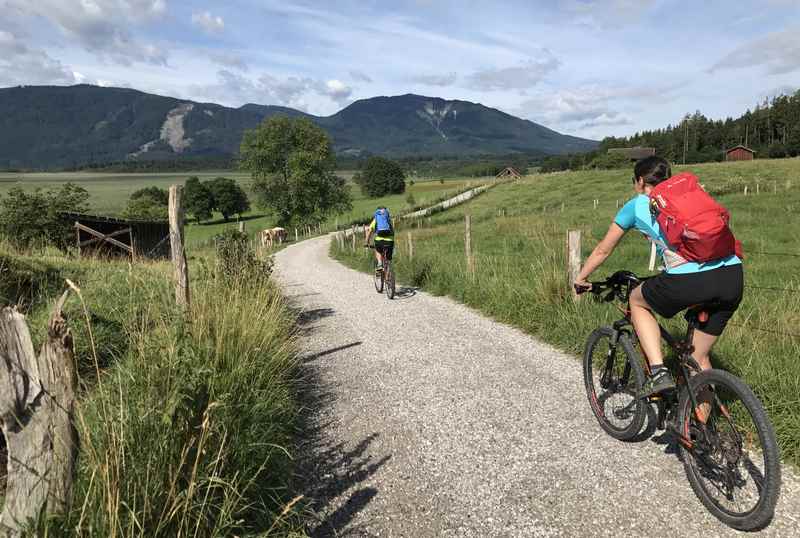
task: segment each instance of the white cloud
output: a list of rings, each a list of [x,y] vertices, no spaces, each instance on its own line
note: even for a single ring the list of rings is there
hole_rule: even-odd
[[[531,58],[516,66],[501,68],[491,68],[475,72],[466,77],[466,87],[479,91],[488,91],[513,89],[522,90],[532,88],[542,81],[548,75],[558,69],[561,63],[548,49],[542,49],[536,58]]]
[[[221,51],[213,51],[209,53],[209,58],[215,63],[227,68],[232,68],[244,71],[249,71],[249,65],[240,54]]]
[[[350,77],[357,82],[372,83],[373,79],[369,76],[361,71],[355,70],[350,70],[349,73]]]
[[[625,115],[611,109],[609,101],[614,94],[613,91],[593,86],[559,91],[554,93],[537,95],[523,102],[515,112],[545,125],[560,127],[568,126],[585,128],[614,125],[626,125],[631,123],[631,119]]]
[[[615,28],[633,23],[641,19],[644,14],[656,4],[655,0],[560,0],[559,4],[566,12],[571,23],[600,29]]]
[[[57,27],[67,37],[77,42],[85,49],[123,65],[130,65],[135,62],[142,62],[160,65],[167,65],[167,53],[153,43],[140,43],[131,33],[130,26],[134,24],[142,24],[159,19],[165,15],[167,10],[166,0],[7,0],[10,6],[24,15],[38,17],[47,20]]]
[[[333,79],[327,81],[322,92],[333,100],[340,103],[345,101],[352,95],[352,88],[337,79]]]
[[[423,75],[419,75],[411,78],[411,81],[422,84],[432,86],[439,86],[441,87],[454,85],[458,77],[456,72],[449,72],[451,73]]]
[[[225,26],[224,20],[219,16],[214,16],[208,11],[204,12],[197,12],[193,13],[191,19],[193,24],[202,28],[204,32],[211,35],[223,33]]]
[[[277,77],[266,73],[255,79],[222,68],[217,74],[217,83],[208,85],[195,85],[190,88],[191,92],[224,104],[236,106],[246,103],[270,104],[285,106],[307,111],[312,102],[321,97],[330,100],[340,106],[348,100],[352,94],[352,88],[337,78],[325,81],[308,77]]]
[[[49,56],[45,51],[31,48],[26,45],[15,35],[9,32],[0,30],[0,86],[9,86],[35,84],[74,84],[77,79],[76,75],[59,61]]]
[[[775,75],[788,73],[800,69],[800,27],[792,27],[784,30],[772,33],[739,46],[712,66],[709,72],[759,66],[764,66],[769,74]]]

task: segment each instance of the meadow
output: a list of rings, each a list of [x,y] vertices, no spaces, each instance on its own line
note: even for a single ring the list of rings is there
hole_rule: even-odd
[[[65,313],[74,337],[79,383],[76,425],[82,443],[71,509],[61,518],[48,521],[39,533],[56,536],[159,536],[302,535],[302,525],[292,502],[293,453],[300,408],[294,325],[295,315],[265,273],[220,273],[213,250],[194,250],[190,263],[192,305],[188,315],[176,308],[169,262],[136,263],[72,258],[50,248],[21,254],[0,240],[0,304],[16,304],[27,315],[36,347],[45,339],[46,323],[53,299],[64,290],[67,278],[81,290],[69,299]]]
[[[90,211],[100,215],[117,215],[122,212],[131,193],[144,187],[155,186],[165,189],[174,184],[183,184],[188,177],[197,176],[203,181],[222,176],[236,180],[250,196],[251,177],[246,173],[228,170],[170,173],[100,173],[88,172],[32,173],[22,174],[0,172],[0,196],[17,186],[27,190],[56,187],[71,181],[89,191]],[[332,229],[338,224],[344,226],[355,220],[362,220],[372,213],[378,204],[386,205],[394,213],[402,212],[407,206],[406,198],[411,194],[417,205],[431,204],[450,194],[482,182],[474,179],[459,179],[418,181],[407,185],[406,193],[373,199],[364,197],[357,186],[351,182],[353,171],[343,170],[336,173],[347,179],[353,198],[353,206],[350,211],[333,217],[323,224],[325,229]],[[226,228],[239,226],[235,219],[226,223],[218,213],[211,221],[200,223],[189,222],[186,231],[187,245],[201,246],[206,244],[216,235]],[[255,207],[242,216],[247,233],[254,236],[258,231],[275,225],[273,216]]]
[[[586,257],[608,228],[618,207],[633,196],[630,170],[585,171],[528,176],[515,183],[501,185],[468,203],[400,230],[395,266],[399,281],[438,294],[449,295],[501,321],[507,322],[577,355],[593,327],[615,320],[616,312],[610,305],[584,300],[574,305],[567,282],[565,249],[567,229],[582,230],[582,257]],[[675,168],[695,171],[707,189],[732,211],[732,228],[745,247],[746,288],[744,301],[715,349],[715,363],[744,378],[761,397],[775,425],[785,459],[800,465],[800,417],[796,413],[800,388],[800,277],[796,272],[800,258],[800,159],[695,165]],[[618,269],[626,269],[648,275],[649,243],[636,233],[630,233],[593,279],[598,280]],[[338,248],[334,241],[333,255],[364,272],[372,269],[369,253]],[[472,246],[476,269],[473,277],[468,274],[464,251],[465,212],[472,216]],[[408,258],[407,233],[413,233],[414,258]],[[675,331],[686,327],[681,317],[669,323]],[[372,285],[365,277],[364,286]]]

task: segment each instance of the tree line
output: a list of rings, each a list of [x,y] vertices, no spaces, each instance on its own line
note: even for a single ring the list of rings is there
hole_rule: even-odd
[[[672,161],[691,163],[724,160],[724,150],[741,144],[755,150],[757,157],[779,158],[800,155],[800,90],[791,95],[780,95],[760,103],[752,110],[748,110],[738,118],[727,118],[723,120],[711,120],[698,111],[693,114],[687,114],[677,125],[669,125],[665,128],[637,133],[630,137],[608,137],[601,142],[601,151],[616,147],[644,146],[656,148],[656,153]]]
[[[541,170],[545,172],[581,168],[613,168],[626,165],[627,161],[620,157],[608,155],[607,150],[613,148],[642,146],[655,148],[657,154],[675,163],[695,163],[721,161],[725,159],[725,151],[738,145],[743,145],[755,151],[756,158],[773,158],[794,157],[800,155],[800,90],[791,95],[781,95],[763,101],[737,118],[729,117],[723,120],[711,120],[697,110],[694,114],[686,114],[679,123],[660,129],[638,132],[629,137],[607,137],[602,140],[597,150],[584,154],[552,156],[543,160]]]

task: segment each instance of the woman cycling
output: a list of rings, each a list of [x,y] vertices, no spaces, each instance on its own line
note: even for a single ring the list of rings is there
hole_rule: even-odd
[[[664,272],[646,281],[632,292],[630,298],[631,318],[643,351],[651,367],[651,376],[645,384],[641,396],[645,396],[673,389],[676,383],[663,364],[659,325],[653,313],[669,318],[692,305],[714,303],[708,318],[694,331],[692,356],[703,370],[711,368],[709,353],[714,343],[741,302],[743,289],[743,273],[741,259],[734,254],[701,263],[684,260],[668,247],[668,243],[651,209],[651,200],[648,196],[655,186],[673,176],[669,163],[660,157],[650,156],[637,162],[634,168],[633,185],[636,194],[617,214],[606,235],[589,256],[575,282],[576,289],[589,290],[592,286],[586,280],[605,261],[628,230],[635,228],[655,243],[666,268]]]

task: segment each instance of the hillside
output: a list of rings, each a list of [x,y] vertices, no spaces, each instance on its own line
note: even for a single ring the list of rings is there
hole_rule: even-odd
[[[41,169],[71,167],[128,160],[153,160],[228,157],[237,153],[243,130],[255,127],[265,118],[277,114],[307,117],[331,133],[336,153],[347,155],[380,154],[392,156],[506,154],[520,152],[532,154],[555,154],[587,151],[596,147],[596,142],[560,134],[537,124],[479,104],[413,95],[371,98],[358,101],[331,116],[318,118],[287,107],[248,104],[236,109],[210,103],[200,103],[144,93],[131,89],[78,85],[69,87],[27,86],[0,89],[0,169],[26,168]]]

